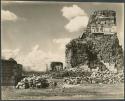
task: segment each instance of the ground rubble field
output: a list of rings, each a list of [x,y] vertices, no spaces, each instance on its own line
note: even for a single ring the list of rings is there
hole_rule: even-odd
[[[68,100],[76,100],[93,99],[124,99],[124,84],[80,84],[78,85],[71,85],[64,88],[65,87],[57,87],[53,89],[48,88],[44,89],[16,89],[13,87],[2,87],[2,99],[5,100],[36,100],[34,99],[39,100],[59,100],[63,99]]]

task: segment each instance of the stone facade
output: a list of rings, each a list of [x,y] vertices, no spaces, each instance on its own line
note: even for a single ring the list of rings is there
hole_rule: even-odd
[[[93,15],[91,15],[87,26],[87,31],[91,33],[101,33],[108,34],[112,34],[116,33],[116,15],[115,11],[107,10],[104,10],[100,11],[95,11]]]
[[[79,64],[86,62],[87,58],[87,54],[86,53],[87,49],[87,45],[86,41],[85,41],[82,39],[79,38],[77,39],[72,40],[69,44],[66,45],[66,53],[65,51],[66,55],[66,61],[67,67],[70,67],[68,68],[73,67],[74,67],[78,65]]]
[[[86,32],[84,32],[81,38],[77,38],[72,40],[71,42],[66,45],[66,62],[67,68],[76,67],[82,64],[83,65],[88,65],[89,68],[96,68],[97,66],[101,68],[104,67],[102,68],[106,67],[107,62],[108,64],[108,66],[113,65],[115,66],[113,67],[118,69],[117,70],[121,69],[122,68],[123,70],[123,52],[122,48],[119,44],[119,41],[117,37],[117,32],[112,28],[116,28],[116,15],[115,11],[103,10],[101,11],[95,11],[93,15],[92,14],[90,18],[87,27]],[[101,30],[100,26],[103,26]],[[104,30],[107,28],[108,28],[108,30]],[[93,26],[94,24],[94,28]]]

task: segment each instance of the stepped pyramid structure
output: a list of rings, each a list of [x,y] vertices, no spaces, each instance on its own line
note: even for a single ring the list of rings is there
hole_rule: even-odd
[[[65,50],[66,58],[66,67],[68,68],[72,68],[80,66],[88,66],[88,68],[92,69],[98,67],[102,70],[107,67],[109,68],[113,68],[112,67],[117,69],[117,71],[123,70],[123,51],[122,46],[119,45],[119,41],[117,36],[116,23],[116,12],[111,10],[103,10],[99,11],[95,11],[90,17],[86,30],[82,35],[80,38],[77,38],[70,41],[66,46],[66,52]]]

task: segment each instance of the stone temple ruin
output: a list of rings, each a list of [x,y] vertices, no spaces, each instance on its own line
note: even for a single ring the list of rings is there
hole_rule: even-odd
[[[11,58],[7,60],[6,59],[2,59],[1,62],[1,68],[2,66],[1,71],[1,85],[4,86],[13,86],[17,84],[22,78],[22,74],[23,70],[22,68],[23,66],[22,65],[17,63],[14,59]]]
[[[94,14],[91,15],[85,32],[84,32],[80,38],[77,38],[70,41],[66,46],[66,52],[65,50],[66,56],[66,66],[67,68],[71,68],[78,67],[82,65],[84,68],[84,66],[88,66],[88,68],[92,69],[97,67],[101,70],[105,69],[106,67],[110,69],[113,67],[114,68],[119,72],[121,70],[123,70],[123,51],[122,46],[119,45],[119,41],[117,36],[116,25],[116,12],[111,10],[102,10],[100,11],[95,11]]]

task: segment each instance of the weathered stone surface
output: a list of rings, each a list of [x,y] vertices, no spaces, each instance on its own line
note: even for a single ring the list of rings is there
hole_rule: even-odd
[[[113,65],[119,72],[122,68],[123,70],[123,51],[122,46],[119,45],[119,41],[117,35],[117,33],[112,31],[112,27],[116,26],[116,21],[115,14],[116,16],[115,12],[111,11],[105,11],[101,13],[104,13],[109,14],[106,18],[105,16],[101,17],[102,15],[99,16],[98,13],[100,13],[101,11],[95,12],[97,13],[92,16],[96,16],[92,19],[90,17],[90,20],[87,27],[90,27],[91,25],[92,24],[99,25],[101,21],[102,20],[106,22],[101,24],[105,30],[105,28],[109,28],[109,31],[103,30],[101,32],[97,30],[94,32],[92,32],[92,29],[87,29],[85,33],[84,32],[81,38],[78,38],[74,39],[71,41],[66,46],[66,60],[67,68],[75,67],[81,65],[88,65],[88,67],[92,69],[93,68],[99,67],[100,68],[103,70],[105,68],[111,68]],[[97,29],[99,27],[97,26],[93,27]],[[102,18],[99,20],[95,20],[93,20],[97,18],[97,19]],[[109,22],[106,21],[110,21],[110,25]],[[99,22],[97,23],[96,21],[97,21]]]

